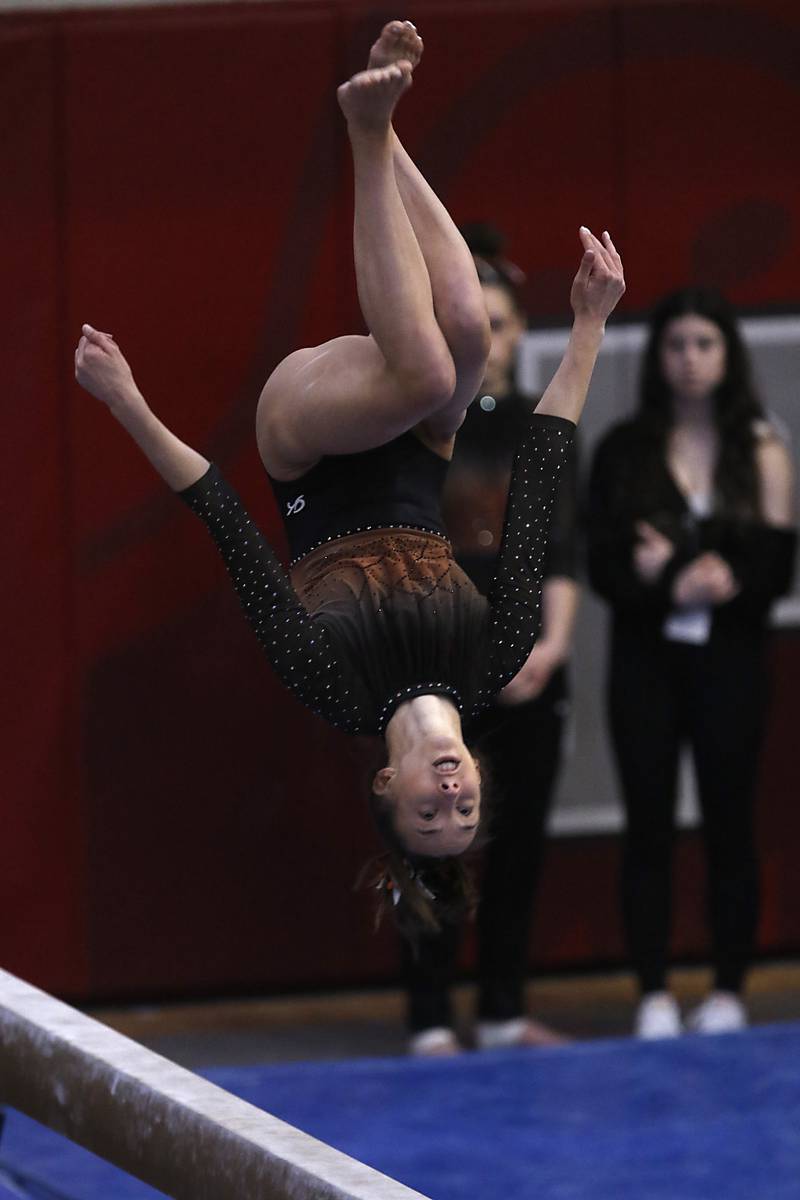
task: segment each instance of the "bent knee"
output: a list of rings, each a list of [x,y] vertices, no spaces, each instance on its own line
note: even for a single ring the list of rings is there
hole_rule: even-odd
[[[447,313],[440,318],[450,350],[459,371],[465,369],[482,369],[486,362],[491,346],[491,330],[488,314],[481,296],[475,302],[469,299],[451,304]]]
[[[456,367],[450,354],[438,354],[427,359],[423,358],[411,368],[404,370],[398,380],[409,405],[421,419],[446,406],[452,398],[457,382]]]

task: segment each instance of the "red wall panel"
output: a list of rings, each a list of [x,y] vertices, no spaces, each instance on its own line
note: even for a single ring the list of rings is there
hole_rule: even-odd
[[[62,356],[64,291],[57,99],[60,91],[58,43],[43,30],[20,21],[0,30],[0,222],[3,232],[3,318],[0,322],[0,359],[3,365],[4,420],[2,486],[3,632],[3,786],[0,795],[0,891],[2,961],[10,970],[47,981],[54,987],[79,991],[86,987],[84,808],[76,785],[72,691],[67,665],[72,643],[71,552],[73,530],[65,405],[68,377]]]
[[[4,256],[8,277],[0,326],[10,414],[5,461],[7,559],[16,569],[3,617],[9,630],[9,716],[0,854],[0,959],[41,984],[77,995],[117,995],[344,983],[392,976],[396,952],[391,936],[372,937],[369,905],[349,890],[359,865],[374,847],[347,743],[287,698],[258,653],[202,527],[166,492],[100,407],[68,382],[71,351],[84,319],[116,334],[160,415],[228,471],[268,534],[282,536],[252,441],[255,400],[269,369],[290,349],[361,327],[352,283],[349,164],[334,85],[360,66],[375,30],[395,12],[365,0],[287,0],[264,5],[86,12],[0,20]],[[800,18],[788,3],[429,2],[418,11],[427,55],[399,117],[399,132],[458,220],[490,217],[508,231],[514,257],[530,267],[529,304],[536,321],[564,321],[580,222],[611,228],[625,253],[630,283],[621,316],[644,310],[655,295],[691,276],[717,277],[742,307],[797,307],[798,200],[790,148],[800,107],[796,72]],[[618,956],[613,843],[556,845],[538,920],[536,955],[553,964]],[[792,940],[779,866],[764,944],[779,948]],[[681,916],[690,949],[702,940],[694,898]],[[766,786],[774,790],[786,767],[774,747]],[[797,676],[782,686],[782,704],[792,704]]]
[[[665,290],[689,280],[713,281],[745,308],[797,304],[797,287],[793,277],[798,251],[797,168],[788,149],[800,107],[800,82],[796,68],[800,31],[797,12],[788,6],[680,4],[643,6],[627,10],[620,19],[620,137],[624,150],[624,211],[626,262],[634,287],[635,307],[644,307]]]
[[[221,980],[247,986],[327,977],[341,968],[336,946],[349,937],[347,835],[336,834],[337,813],[352,807],[338,740],[286,697],[258,653],[204,533],[83,395],[76,395],[73,419],[76,503],[82,555],[77,610],[82,641],[85,789],[90,809],[92,982],[104,994],[153,988],[214,988]],[[306,299],[323,252],[329,276],[350,278],[349,251],[328,213],[338,216],[344,161],[333,96],[337,43],[331,15],[286,5],[274,12],[190,23],[84,25],[70,34],[67,73],[69,97],[71,324],[76,329],[84,315],[121,336],[134,364],[143,363],[142,382],[168,420],[232,472],[274,537],[278,526],[254,447],[253,418],[258,389],[274,363],[308,335],[318,339],[341,319],[330,284],[316,296],[311,320]],[[345,891],[345,904],[324,905],[319,897]],[[326,852],[329,843],[343,842],[344,863]],[[310,957],[307,946],[321,936],[324,949]],[[296,88],[299,62],[304,64],[304,86]]]

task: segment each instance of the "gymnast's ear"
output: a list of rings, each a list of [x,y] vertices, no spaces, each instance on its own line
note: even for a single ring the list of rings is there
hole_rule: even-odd
[[[382,768],[375,773],[372,783],[372,793],[378,795],[385,795],[396,772],[395,768],[386,766]]]

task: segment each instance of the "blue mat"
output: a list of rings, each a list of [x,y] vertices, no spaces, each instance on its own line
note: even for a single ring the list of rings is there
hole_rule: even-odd
[[[508,1051],[443,1060],[367,1060],[205,1071],[216,1083],[437,1200],[718,1200],[800,1200],[800,1024],[761,1027],[743,1034],[644,1044],[628,1040],[588,1042],[549,1050]],[[78,1200],[143,1200],[158,1194],[15,1113],[10,1114],[1,1153],[9,1162],[30,1168]]]

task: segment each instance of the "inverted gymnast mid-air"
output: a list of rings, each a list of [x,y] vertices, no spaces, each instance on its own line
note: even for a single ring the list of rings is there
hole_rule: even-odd
[[[481,773],[463,738],[461,725],[503,688],[528,659],[540,622],[541,566],[557,472],[582,409],[607,318],[624,292],[622,264],[609,235],[579,230],[584,253],[569,296],[575,318],[565,356],[537,407],[516,457],[499,565],[487,600],[454,562],[439,510],[439,494],[459,425],[482,380],[489,343],[488,320],[472,257],[445,209],[403,149],[392,127],[393,113],[422,55],[422,42],[411,23],[395,21],[385,27],[371,50],[368,67],[339,88],[338,99],[347,123],[355,175],[354,257],[359,300],[368,335],[347,336],[292,353],[277,366],[263,388],[257,411],[257,443],[282,513],[293,558],[288,577],[217,468],[171,433],[149,408],[113,338],[85,324],[76,353],[76,379],[107,406],[167,483],[205,521],[222,554],[255,633],[283,682],[311,709],[346,732],[383,736],[387,763],[373,776],[373,811],[390,849],[386,894],[402,895],[412,923],[431,926],[439,899],[453,894],[454,858],[471,846],[481,819]]]

